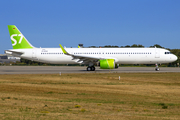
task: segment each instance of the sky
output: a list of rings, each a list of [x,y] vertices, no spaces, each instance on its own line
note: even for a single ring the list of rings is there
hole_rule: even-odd
[[[42,0],[1,0],[0,5],[0,54],[4,54],[4,50],[12,49],[12,46],[7,25],[16,25],[17,27],[33,46],[37,47],[54,48],[58,48],[60,44],[67,47],[77,47],[79,43],[83,43],[85,47],[92,46],[99,46],[112,45],[123,46],[136,44],[140,44],[146,47],[153,46],[154,44],[158,44],[166,48],[175,49],[180,49],[180,0]]]

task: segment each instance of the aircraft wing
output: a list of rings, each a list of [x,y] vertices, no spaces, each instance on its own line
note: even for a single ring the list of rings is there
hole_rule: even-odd
[[[79,63],[88,64],[90,62],[95,63],[99,61],[101,59],[105,59],[100,57],[95,57],[87,55],[76,55],[68,53],[62,46],[60,43],[59,45],[61,48],[64,54],[68,55],[73,57],[73,60],[77,59],[77,61],[75,62]]]

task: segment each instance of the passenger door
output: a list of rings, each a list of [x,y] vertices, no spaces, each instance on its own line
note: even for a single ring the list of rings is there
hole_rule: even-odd
[[[32,58],[36,58],[36,50],[34,48],[32,51]]]
[[[160,58],[160,50],[156,48],[155,49],[155,58]]]

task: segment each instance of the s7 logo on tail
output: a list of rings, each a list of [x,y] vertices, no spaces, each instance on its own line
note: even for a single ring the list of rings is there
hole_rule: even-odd
[[[14,45],[12,46],[16,45],[18,40],[15,39],[14,36],[20,36],[19,42],[17,43],[21,44],[23,37],[23,35],[21,34],[15,34],[11,35],[11,40],[15,43],[11,45]]]

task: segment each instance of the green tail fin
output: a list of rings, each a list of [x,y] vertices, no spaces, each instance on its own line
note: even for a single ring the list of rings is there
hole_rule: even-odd
[[[13,49],[28,49],[33,48],[33,47],[23,35],[18,29],[15,25],[8,25],[9,35],[10,33],[10,38],[12,43]]]

